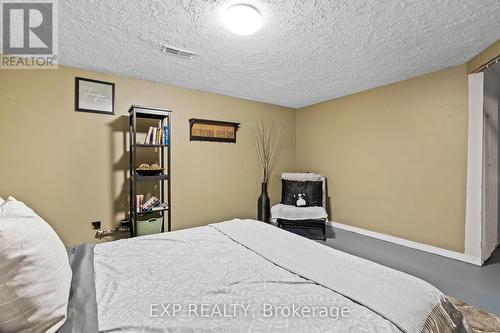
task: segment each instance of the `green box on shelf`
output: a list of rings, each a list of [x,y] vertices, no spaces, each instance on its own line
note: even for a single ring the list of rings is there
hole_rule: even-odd
[[[154,234],[159,233],[161,232],[162,222],[162,217],[151,217],[147,219],[138,219],[137,222],[137,236],[140,236]]]

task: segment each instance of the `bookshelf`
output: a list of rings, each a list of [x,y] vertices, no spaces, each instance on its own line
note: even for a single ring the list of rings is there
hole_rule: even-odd
[[[154,214],[161,214],[161,232],[167,231],[171,231],[171,148],[172,144],[171,137],[171,131],[172,127],[171,114],[172,110],[138,105],[132,105],[129,110],[129,143],[130,161],[129,165],[130,189],[130,236],[133,237],[137,236],[137,223],[138,219],[143,219],[149,215]],[[166,204],[166,207],[155,207],[150,211],[142,211],[142,207],[139,207],[136,199],[139,192],[139,185],[145,182],[159,182],[159,198],[161,204]],[[163,170],[161,174],[155,175],[139,175],[136,169],[140,164],[152,161],[147,161],[139,160],[138,153],[142,149],[146,150],[153,149],[151,154],[155,154],[159,161],[159,166]],[[143,139],[138,139],[138,122],[144,121],[151,122],[156,121],[157,126],[161,130],[167,127],[168,131],[163,132],[163,136],[159,136],[160,140],[150,143]]]

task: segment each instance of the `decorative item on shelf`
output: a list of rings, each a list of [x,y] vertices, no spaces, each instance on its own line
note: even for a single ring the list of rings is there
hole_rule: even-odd
[[[143,163],[136,170],[137,174],[144,176],[152,176],[159,175],[163,174],[164,169],[159,166],[159,165],[155,163],[150,166],[149,164]]]
[[[190,141],[204,141],[223,142],[236,143],[236,133],[239,127],[239,123],[232,122],[192,118],[189,120],[190,124]]]
[[[270,219],[270,200],[267,191],[267,186],[273,165],[273,159],[275,155],[276,149],[280,140],[281,131],[281,127],[279,123],[273,121],[269,129],[266,130],[263,118],[259,121],[255,128],[253,137],[261,172],[261,194],[258,199],[257,210],[257,216],[258,220],[269,223]]]
[[[101,81],[78,77],[75,77],[75,111],[97,113],[114,115],[114,99],[115,87],[114,83]]]

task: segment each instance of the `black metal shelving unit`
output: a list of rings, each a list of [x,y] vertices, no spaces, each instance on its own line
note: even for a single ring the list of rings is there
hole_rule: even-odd
[[[138,217],[148,214],[161,214],[162,218],[162,225],[161,232],[165,232],[165,220],[167,220],[167,231],[171,231],[171,151],[172,143],[171,139],[172,123],[171,114],[172,110],[138,105],[132,105],[129,110],[129,143],[130,161],[129,165],[130,189],[130,219],[131,223],[130,232],[132,238],[137,235],[136,229]],[[166,203],[168,207],[152,211],[139,212],[136,206],[136,197],[138,190],[138,184],[141,182],[160,182],[160,199],[162,203]],[[161,124],[161,128],[168,125],[168,144],[145,144],[137,142],[137,119],[155,120],[159,120]],[[144,176],[136,174],[136,168],[138,167],[137,154],[137,149],[150,149],[153,148],[158,149],[160,167],[164,170],[162,175]]]

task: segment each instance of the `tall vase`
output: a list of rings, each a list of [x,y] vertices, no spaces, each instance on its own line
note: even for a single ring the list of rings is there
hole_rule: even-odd
[[[258,215],[257,213],[258,220],[268,223],[270,222],[270,201],[269,197],[267,193],[267,183],[262,183],[262,191],[260,196],[258,199],[258,205],[257,203],[258,209]]]

